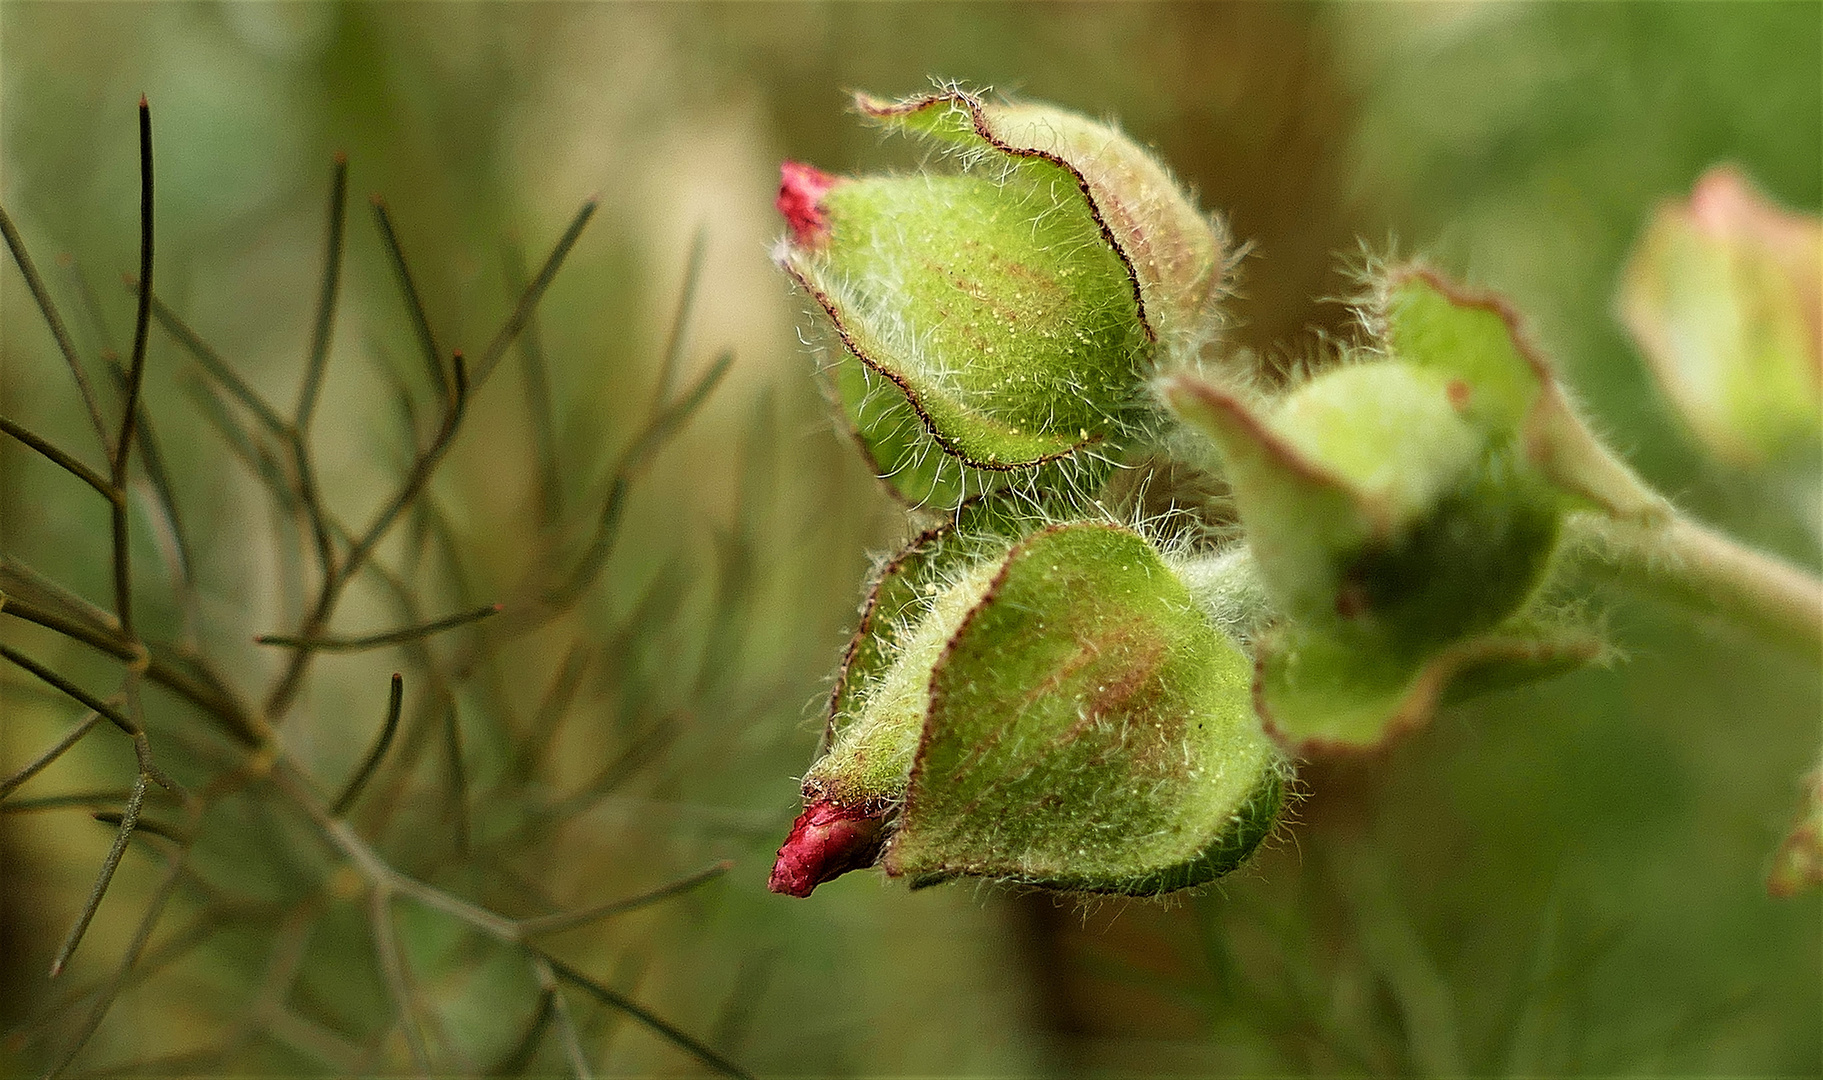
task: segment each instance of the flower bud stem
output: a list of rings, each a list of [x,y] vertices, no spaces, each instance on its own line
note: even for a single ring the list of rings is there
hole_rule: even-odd
[[[1775,557],[1750,549],[1703,525],[1676,514],[1640,523],[1620,522],[1590,513],[1572,516],[1568,528],[1582,562],[1601,575],[1627,587],[1730,622],[1764,640],[1815,659],[1823,655],[1823,580]]]

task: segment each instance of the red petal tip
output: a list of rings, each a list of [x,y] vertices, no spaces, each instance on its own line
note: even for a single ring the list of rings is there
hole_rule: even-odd
[[[781,182],[776,206],[788,223],[794,244],[809,248],[818,247],[827,239],[829,228],[826,214],[819,204],[824,195],[839,182],[837,178],[812,166],[792,161],[781,163]]]
[[[850,871],[874,865],[884,844],[890,812],[870,812],[863,808],[841,806],[823,800],[809,805],[795,821],[788,837],[780,849],[768,882],[769,891],[799,897],[808,897],[816,886]]]

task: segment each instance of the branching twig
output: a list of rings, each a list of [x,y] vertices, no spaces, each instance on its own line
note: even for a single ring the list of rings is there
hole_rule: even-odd
[[[431,1062],[422,1031],[418,1027],[417,1017],[421,1012],[397,938],[391,915],[391,889],[376,885],[369,893],[369,920],[381,973],[398,1016],[398,1022],[419,1075],[428,1077],[431,1072]]]
[[[136,432],[136,441],[145,475],[151,486],[160,513],[170,534],[170,549],[173,560],[172,575],[179,605],[185,621],[184,637],[187,641],[194,632],[195,604],[192,549],[171,481],[150,419],[142,402]],[[106,353],[104,358],[119,390],[124,395],[127,383],[127,373],[112,353]]]
[[[93,610],[77,597],[63,593],[23,572],[19,567],[0,558],[0,591],[7,595],[0,613],[35,623],[131,664],[145,663],[145,677],[188,700],[237,741],[250,748],[263,744],[265,737],[261,726],[227,686],[194,658],[176,659],[165,652],[125,641],[111,615]]]
[[[534,956],[532,960],[533,971],[543,991],[543,998],[551,1003],[551,1010],[561,1036],[566,1057],[576,1080],[592,1080],[592,1072],[581,1046],[580,1039],[566,999],[549,962],[543,956]]]

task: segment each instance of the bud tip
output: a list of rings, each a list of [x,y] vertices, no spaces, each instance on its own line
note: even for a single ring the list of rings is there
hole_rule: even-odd
[[[827,238],[828,226],[826,215],[818,204],[829,189],[837,183],[837,178],[810,165],[788,160],[781,163],[781,182],[776,206],[788,223],[794,244],[805,247],[817,247]]]
[[[877,859],[886,839],[887,814],[860,807],[844,807],[823,799],[808,806],[794,823],[768,880],[769,891],[799,897],[808,897],[816,886],[850,871],[871,866]]]

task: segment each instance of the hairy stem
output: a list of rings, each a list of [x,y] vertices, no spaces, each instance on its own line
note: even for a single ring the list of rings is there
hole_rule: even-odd
[[[1679,514],[1633,524],[1590,515],[1577,515],[1570,520],[1569,533],[1582,563],[1619,584],[1739,626],[1770,643],[1813,658],[1823,656],[1823,580],[1784,561],[1748,547]]]

